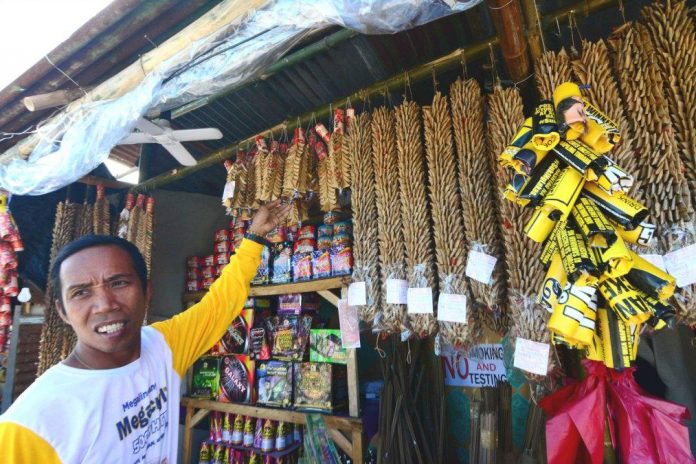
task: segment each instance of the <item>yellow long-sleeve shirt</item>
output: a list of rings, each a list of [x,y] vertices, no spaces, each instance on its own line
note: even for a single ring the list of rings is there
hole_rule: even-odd
[[[222,274],[199,303],[171,319],[141,328],[141,356],[136,361],[116,369],[88,370],[73,368],[61,363],[49,369],[26,390],[0,419],[0,463],[138,463],[177,463],[180,383],[183,376],[194,361],[214,345],[241,310],[248,296],[250,283],[259,265],[262,246],[249,240],[244,240]]]

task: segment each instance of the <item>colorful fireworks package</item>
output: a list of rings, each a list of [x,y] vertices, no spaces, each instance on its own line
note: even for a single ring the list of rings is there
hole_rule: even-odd
[[[256,374],[258,381],[257,395],[258,393],[257,403],[267,405],[287,408],[292,405],[293,366],[291,362],[277,361],[258,362]]]
[[[218,401],[230,403],[244,403],[253,404],[255,401],[254,389],[255,363],[248,355],[229,355],[221,357],[220,380],[218,394]]]

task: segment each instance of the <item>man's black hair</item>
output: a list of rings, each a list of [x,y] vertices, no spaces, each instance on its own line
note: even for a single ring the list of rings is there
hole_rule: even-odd
[[[147,286],[147,270],[145,261],[142,255],[136,246],[130,242],[120,237],[101,235],[87,235],[65,245],[57,254],[50,272],[50,277],[53,287],[54,296],[55,294],[63,304],[62,296],[60,274],[61,264],[68,258],[76,253],[86,249],[98,246],[116,246],[127,252],[130,257],[137,275],[140,281],[143,292],[146,292]]]

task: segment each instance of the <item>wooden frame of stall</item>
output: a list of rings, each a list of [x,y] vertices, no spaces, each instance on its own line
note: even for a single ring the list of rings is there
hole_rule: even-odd
[[[212,411],[231,413],[299,424],[305,424],[307,412],[272,408],[242,404],[227,403],[183,397],[180,404],[186,408],[183,443],[183,463],[187,464],[191,462],[193,428]],[[349,355],[347,365],[349,416],[323,415],[330,436],[337,446],[347,453],[355,464],[362,464],[364,450],[362,421],[359,417],[360,409],[357,358],[355,349],[348,349]],[[339,289],[342,297],[346,297],[348,280],[343,277],[330,278],[296,283],[256,286],[251,287],[249,296],[276,296],[291,293],[302,293],[315,292],[337,308],[340,296],[333,292]],[[200,300],[206,292],[192,292],[184,295],[184,304]]]

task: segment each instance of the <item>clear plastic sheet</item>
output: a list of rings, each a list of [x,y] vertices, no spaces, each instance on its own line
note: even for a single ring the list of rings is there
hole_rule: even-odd
[[[0,188],[22,195],[39,195],[51,192],[77,180],[95,168],[107,158],[112,148],[134,128],[136,121],[152,108],[170,109],[254,78],[308,35],[334,25],[339,25],[370,34],[396,33],[474,6],[481,0],[458,1],[454,0],[306,0],[301,2],[275,0],[249,15],[240,24],[226,25],[235,31],[219,41],[226,31],[217,31],[165,62],[144,78],[140,85],[119,98],[90,103],[69,113],[61,113],[38,130],[41,141],[26,160],[15,159],[0,167]]]

